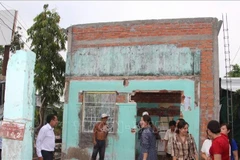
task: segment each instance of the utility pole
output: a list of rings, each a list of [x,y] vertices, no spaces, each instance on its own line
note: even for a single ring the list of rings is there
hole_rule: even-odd
[[[9,58],[10,49],[10,45],[6,45],[5,47],[3,59],[2,70],[2,75],[5,76],[6,76],[7,65]]]

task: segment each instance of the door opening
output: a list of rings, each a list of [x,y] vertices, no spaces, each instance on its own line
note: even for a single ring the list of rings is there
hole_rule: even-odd
[[[156,147],[158,152],[158,159],[162,159],[165,154],[164,149],[165,143],[160,140],[165,138],[164,137],[166,132],[169,127],[168,126],[169,121],[174,120],[176,121],[180,116],[180,106],[183,101],[184,97],[182,91],[169,91],[163,90],[165,91],[137,91],[131,96],[131,100],[137,103],[137,119],[136,117],[137,123],[140,121],[143,112],[148,112],[153,124],[157,127],[160,132],[161,139],[157,141]],[[138,134],[136,134],[136,139],[135,158],[137,159],[140,152],[140,138]]]

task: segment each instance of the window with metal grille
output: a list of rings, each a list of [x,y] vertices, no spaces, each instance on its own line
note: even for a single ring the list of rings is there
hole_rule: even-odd
[[[116,116],[116,92],[84,92],[83,101],[84,112],[83,113],[83,132],[93,132],[93,127],[94,129],[95,124],[101,120],[101,114],[103,113],[105,113],[110,116],[109,117],[107,123],[109,127],[109,133],[113,133],[115,131],[114,128],[116,122],[114,121]]]

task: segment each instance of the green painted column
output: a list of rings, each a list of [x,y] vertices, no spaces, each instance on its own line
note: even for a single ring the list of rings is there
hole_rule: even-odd
[[[6,82],[5,98],[4,111],[4,118],[2,126],[3,141],[3,145],[2,154],[3,160],[31,160],[33,153],[33,136],[34,118],[35,100],[33,95],[35,94],[33,79],[34,79],[35,54],[32,52],[18,51],[14,54],[13,54],[8,63],[7,69]]]

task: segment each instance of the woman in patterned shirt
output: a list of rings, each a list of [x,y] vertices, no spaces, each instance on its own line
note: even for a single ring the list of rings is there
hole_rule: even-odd
[[[184,121],[180,121],[177,126],[177,130],[175,135],[173,138],[172,147],[173,145],[172,157],[173,155],[173,160],[194,160],[192,159],[198,160],[198,156],[197,152],[196,145],[195,141],[192,135],[190,134],[188,134],[188,127],[189,127],[188,123]]]

